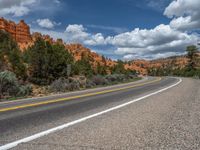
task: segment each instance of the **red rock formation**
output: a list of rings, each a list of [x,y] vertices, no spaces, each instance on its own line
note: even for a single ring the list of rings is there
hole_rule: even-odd
[[[25,20],[22,20],[17,24],[16,29],[16,41],[19,43],[27,43],[31,42],[32,39],[30,33],[30,29],[28,25],[23,21]]]
[[[182,69],[186,66],[188,65],[188,61],[189,59],[184,55],[182,56],[177,56],[166,58],[154,60],[149,61],[143,60],[136,60],[132,61],[125,65],[125,68],[128,69],[135,70],[139,72],[144,75],[148,74],[147,70],[151,68],[168,68],[170,67],[172,69]],[[200,64],[197,64],[196,68],[200,68]],[[198,55],[200,59],[200,52],[196,55]]]
[[[110,59],[107,59],[100,55],[95,52],[93,52],[89,49],[84,47],[83,45],[79,44],[65,44],[66,49],[70,51],[68,52],[71,52],[77,62],[79,60],[84,56],[85,56],[92,60],[91,64],[95,67],[98,65],[96,64],[105,65],[111,67],[115,65],[116,63],[116,62]]]
[[[96,53],[87,48],[80,44],[65,44],[62,39],[59,39],[55,40],[51,37],[48,35],[43,35],[40,33],[33,33],[31,36],[29,27],[22,19],[17,25],[14,21],[9,21],[3,18],[0,18],[0,30],[4,30],[10,33],[14,39],[15,39],[19,46],[21,50],[23,50],[32,45],[37,38],[40,37],[44,39],[45,41],[49,41],[52,44],[57,43],[64,44],[66,49],[70,51],[74,57],[76,61],[81,60],[82,56],[86,56],[90,59],[91,65],[95,68],[98,64],[107,66],[112,67],[117,64],[117,62],[110,59],[107,59]],[[174,57],[149,61],[143,60],[137,60],[131,61],[125,65],[125,69],[128,69],[135,70],[141,74],[146,75],[148,74],[147,70],[150,68],[156,68],[165,67],[171,65],[174,69],[178,68],[182,68],[186,66],[188,64],[188,60],[186,56],[177,56],[179,57]],[[199,55],[200,58],[200,52],[198,55]]]
[[[125,69],[127,69],[134,70],[143,75],[147,75],[148,74],[147,69],[149,65],[149,61],[143,60],[136,60],[132,61],[127,64],[125,64]]]
[[[59,39],[55,40],[51,37],[48,35],[44,35],[38,32],[34,32],[32,35],[33,42],[37,40],[36,39],[40,37],[40,38],[44,39],[44,40],[49,42],[49,43],[53,44],[57,43],[64,44],[62,39]]]
[[[43,35],[40,33],[36,32],[31,35],[30,34],[30,29],[28,25],[22,20],[17,24],[14,23],[16,22],[8,21],[4,18],[0,18],[0,29],[9,32],[16,41],[18,44],[21,50],[23,50],[32,45],[37,38],[40,37],[49,42],[52,44],[57,43],[64,44],[66,48],[66,49],[70,51],[74,57],[76,61],[80,60],[83,56],[87,56],[90,60],[91,64],[95,69],[99,63],[100,65],[104,66],[105,65],[111,67],[112,67],[117,64],[116,63],[116,62],[110,59],[107,59],[96,53],[91,51],[90,49],[84,47],[83,45],[79,44],[65,44],[62,39],[59,39],[55,40],[48,35]],[[131,69],[136,70],[141,73],[146,74],[145,70],[140,68],[139,65],[134,62],[135,63],[129,66],[126,65],[125,68],[127,69]]]
[[[22,20],[17,24],[14,23],[16,22],[10,21],[5,20],[7,19],[1,18],[0,19],[0,30],[4,30],[11,34],[12,36],[16,41],[19,45],[21,45],[19,44],[25,45],[31,42],[32,40],[30,32],[30,29],[28,25]]]
[[[7,21],[6,19],[2,18],[0,18],[0,30],[4,30],[10,33],[15,40],[16,38],[16,24],[15,23],[11,21]]]
[[[170,66],[174,68],[171,69],[184,68],[188,63],[188,58],[185,56],[178,56],[176,57],[172,57],[160,59],[150,61],[149,69],[150,68],[157,68]]]

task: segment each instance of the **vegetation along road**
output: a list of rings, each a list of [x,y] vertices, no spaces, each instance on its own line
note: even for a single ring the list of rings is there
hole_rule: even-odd
[[[195,79],[164,77],[166,78],[158,78],[148,77],[147,79],[130,83],[94,89],[47,97],[9,102],[4,102],[0,103],[0,150],[12,148],[15,149],[80,149],[146,149],[199,149],[200,145],[200,137],[199,133],[200,127],[199,123],[200,109],[199,97],[200,93],[200,81]]]

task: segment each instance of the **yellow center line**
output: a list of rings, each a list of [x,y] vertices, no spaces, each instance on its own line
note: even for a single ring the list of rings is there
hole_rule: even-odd
[[[67,101],[75,99],[87,97],[92,96],[103,94],[119,91],[132,88],[145,85],[148,84],[157,82],[161,80],[161,78],[158,78],[158,79],[151,81],[147,82],[134,85],[120,88],[108,90],[106,90],[98,92],[90,93],[82,95],[67,97],[69,98],[64,98],[49,100],[41,102],[34,103],[30,104],[27,104],[16,106],[5,108],[0,109],[0,112],[4,112],[13,110],[25,108],[30,107],[38,106],[48,104],[64,101]]]

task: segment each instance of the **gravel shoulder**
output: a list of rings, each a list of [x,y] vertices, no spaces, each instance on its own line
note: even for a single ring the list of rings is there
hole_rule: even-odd
[[[166,91],[125,107],[103,115],[54,133],[31,142],[22,144],[15,148],[20,150],[25,149],[36,149],[40,150],[47,149],[57,149],[61,150],[68,149],[118,149],[166,149],[200,149],[200,84],[200,80],[188,79],[184,78],[182,83],[175,87]]]

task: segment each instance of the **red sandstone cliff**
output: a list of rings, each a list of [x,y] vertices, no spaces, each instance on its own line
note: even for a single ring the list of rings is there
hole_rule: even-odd
[[[4,30],[8,32],[9,32],[19,45],[22,48],[27,46],[32,40],[31,34],[30,33],[30,29],[28,25],[23,21],[25,20],[21,20],[17,25],[15,22],[6,20],[7,19],[1,18],[0,19],[0,30]]]
[[[125,65],[125,68],[128,69],[135,70],[139,73],[143,75],[147,75],[148,74],[147,70],[150,64],[150,62],[145,60],[133,60],[135,61],[131,61]]]
[[[101,65],[105,65],[111,67],[115,65],[116,63],[116,62],[110,59],[105,58],[102,56],[94,52],[93,52],[89,49],[84,47],[83,45],[79,44],[67,44],[65,45],[66,49],[70,51],[74,57],[76,61],[81,59],[83,55],[84,56],[85,56],[92,59],[93,60],[92,65],[96,67],[98,63]]]

